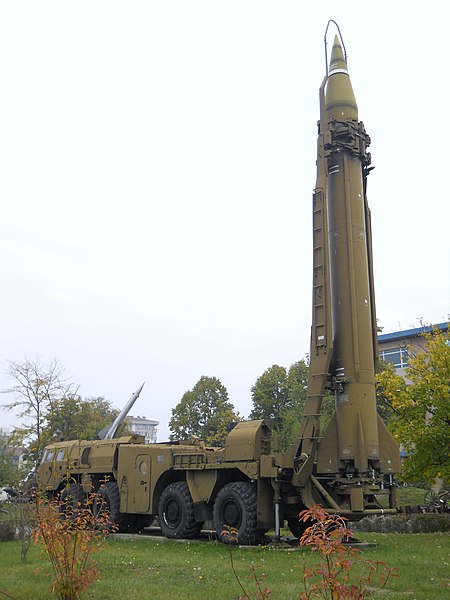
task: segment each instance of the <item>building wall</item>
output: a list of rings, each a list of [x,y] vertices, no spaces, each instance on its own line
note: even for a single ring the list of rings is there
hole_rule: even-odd
[[[432,329],[430,326],[399,331],[386,334],[382,334],[378,336],[379,355],[381,359],[391,362],[394,366],[397,374],[405,377],[405,368],[407,367],[410,356],[426,350],[426,344],[422,334]],[[434,326],[440,330],[446,330],[449,323],[441,323]]]
[[[2,452],[11,460],[12,464],[18,468],[24,467],[25,463],[24,456],[25,458],[25,450],[22,446],[12,445],[10,443],[10,438],[13,432],[11,428],[7,427],[0,427],[0,452]]]
[[[146,444],[157,443],[157,430],[156,428],[160,422],[147,419],[144,417],[136,416],[138,417],[128,416],[126,420],[128,427],[132,433],[139,435],[144,436]]]

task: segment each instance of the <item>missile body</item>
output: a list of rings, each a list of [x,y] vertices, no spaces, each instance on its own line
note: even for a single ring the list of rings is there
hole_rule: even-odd
[[[321,88],[321,114],[319,124],[317,168],[317,182],[314,197],[314,265],[313,322],[311,342],[311,375],[308,386],[308,412],[313,415],[319,413],[324,390],[332,390],[335,398],[335,413],[317,449],[316,473],[362,475],[376,471],[380,474],[400,472],[399,454],[395,442],[377,414],[376,408],[375,367],[377,359],[377,331],[373,277],[370,213],[366,195],[366,183],[371,158],[367,151],[370,141],[362,122],[358,122],[358,110],[342,48],[336,35],[333,46],[328,73]],[[317,420],[306,418],[303,436],[310,439],[320,438]],[[313,455],[311,444],[304,453]]]
[[[131,409],[135,402],[139,396],[144,386],[144,382],[132,395],[112,424],[103,429],[98,434],[99,439],[113,439],[115,436],[119,427]]]
[[[320,88],[320,114],[317,150],[317,178],[313,196],[313,292],[310,361],[306,406],[297,441],[293,446],[294,464],[292,483],[299,491],[303,504],[309,507],[316,503],[354,519],[385,510],[376,497],[377,493],[389,495],[389,512],[395,512],[397,501],[396,485],[393,475],[401,470],[398,445],[376,412],[375,366],[378,356],[370,213],[365,192],[371,157],[367,151],[370,141],[362,122],[358,121],[358,110],[341,44],[336,36],[327,73]],[[328,391],[334,395],[335,411],[325,431],[321,432],[321,415],[324,396]]]
[[[363,180],[363,170],[371,159],[365,150],[370,142],[362,124],[358,124],[358,111],[347,67],[337,36],[333,46],[325,95],[325,111],[330,130],[326,163],[327,173],[327,190],[328,238],[333,334],[333,347],[331,370],[335,383],[335,397],[338,452],[339,459],[359,472],[364,472],[371,468],[370,463],[379,459],[379,446],[374,375],[375,364],[374,347],[374,312],[368,242],[370,224],[366,222],[368,217]]]

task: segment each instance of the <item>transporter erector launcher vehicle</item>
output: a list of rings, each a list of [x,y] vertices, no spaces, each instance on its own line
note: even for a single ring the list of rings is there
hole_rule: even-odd
[[[377,353],[377,333],[372,265],[370,214],[366,196],[366,180],[370,169],[369,138],[360,120],[341,42],[335,37],[328,71],[320,88],[320,115],[317,151],[317,181],[313,197],[313,305],[309,376],[306,409],[299,425],[298,437],[288,451],[280,452],[272,438],[270,421],[263,420],[238,423],[228,435],[223,448],[212,448],[199,441],[145,445],[139,436],[115,437],[115,428],[109,431],[104,440],[59,442],[46,447],[39,470],[39,485],[51,495],[60,495],[76,502],[83,502],[93,490],[102,496],[119,531],[142,529],[158,517],[163,534],[172,538],[192,538],[200,532],[205,521],[212,521],[220,540],[225,525],[237,528],[239,543],[254,542],[270,528],[279,536],[281,526],[285,520],[295,536],[301,536],[298,512],[317,503],[329,511],[357,521],[366,515],[395,512],[397,502],[394,474],[401,470],[398,446],[377,414],[374,376]],[[323,396],[328,391],[335,396],[335,413],[324,433],[319,429]],[[380,503],[381,496],[387,496],[388,501]]]

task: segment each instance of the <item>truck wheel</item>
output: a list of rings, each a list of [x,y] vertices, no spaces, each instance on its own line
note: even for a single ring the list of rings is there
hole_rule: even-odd
[[[61,515],[65,515],[66,518],[73,520],[78,516],[80,509],[84,508],[84,503],[86,496],[80,484],[76,483],[72,483],[69,487],[64,488],[60,495],[60,503],[59,510]]]
[[[101,485],[95,496],[92,509],[95,517],[98,521],[97,526],[100,529],[105,529],[109,531],[113,530],[119,532],[125,532],[127,528],[126,514],[120,512],[120,494],[118,486],[114,480]]]
[[[158,514],[160,524],[163,535],[169,538],[191,538],[197,536],[201,529],[204,523],[195,521],[193,501],[186,482],[174,482],[167,486],[162,493],[160,498]]]
[[[299,521],[298,517],[296,518],[291,518],[287,519],[287,523],[292,535],[298,539],[300,539],[303,534],[309,525],[308,523],[304,523]]]
[[[154,520],[154,516],[135,514],[133,515],[128,515],[127,523],[128,525],[128,532],[133,533],[140,532],[144,530],[144,528],[149,527],[153,524]]]
[[[231,527],[237,530],[237,539],[240,544],[247,544],[256,542],[262,534],[257,529],[257,504],[256,491],[254,486],[247,482],[235,482],[226,485],[220,490],[214,503],[213,518],[217,536],[220,541],[225,543],[229,541],[227,535],[222,533],[226,526]]]

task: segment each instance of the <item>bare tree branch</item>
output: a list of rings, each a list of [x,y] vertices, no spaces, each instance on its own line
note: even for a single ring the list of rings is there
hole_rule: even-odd
[[[8,404],[4,405],[3,409],[10,410],[20,409],[17,416],[29,420],[16,430],[15,435],[17,441],[30,440],[30,446],[34,459],[35,465],[38,462],[42,448],[42,431],[49,413],[54,410],[61,400],[77,393],[77,389],[71,381],[63,377],[64,370],[56,358],[49,365],[43,365],[38,358],[34,360],[26,358],[23,363],[10,361],[7,373],[10,379],[14,381],[14,385],[1,391],[1,393],[13,395],[14,400]]]

